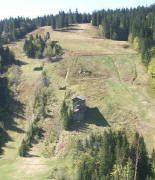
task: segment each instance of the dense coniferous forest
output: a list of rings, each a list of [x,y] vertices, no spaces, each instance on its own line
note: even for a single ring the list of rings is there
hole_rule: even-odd
[[[140,7],[132,9],[127,9],[107,10],[108,11],[103,10],[95,12],[92,15],[92,23],[94,26],[98,26],[102,27],[103,25],[102,32],[103,36],[106,38],[116,40],[122,40],[126,41],[128,40],[136,46],[135,49],[139,51],[141,53],[143,62],[144,62],[147,66],[149,62],[151,58],[151,57],[155,55],[155,49],[153,48],[155,44],[155,5],[153,5],[149,7]]]
[[[154,160],[155,151],[152,152],[152,156],[149,158],[144,141],[143,137],[136,133],[134,136],[132,143],[129,143],[128,139],[125,132],[120,131],[116,132],[108,131],[101,135],[93,134],[88,138],[84,141],[78,141],[77,146],[77,153],[78,161],[76,161],[78,169],[78,180],[97,180],[95,179],[102,180],[142,180],[154,180],[155,176],[154,166],[155,158]]]
[[[36,27],[35,23],[30,19],[26,18],[18,17],[19,18],[15,18],[5,19],[0,21],[0,40],[1,44],[4,43],[6,43],[17,40],[17,39],[21,38],[27,33],[35,29]]]

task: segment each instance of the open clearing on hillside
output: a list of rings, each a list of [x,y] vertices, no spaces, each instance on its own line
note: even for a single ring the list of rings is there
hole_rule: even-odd
[[[30,59],[26,57],[22,49],[24,40],[19,40],[18,42],[10,44],[9,47],[15,52],[16,56],[21,62],[21,68],[22,74],[20,78],[20,83],[18,87],[19,94],[17,98],[24,106],[23,121],[19,118],[15,119],[18,128],[26,130],[27,126],[33,117],[32,108],[32,103],[41,73],[38,71],[33,71],[33,67],[40,67],[44,61],[44,69],[51,81],[52,94],[54,98],[48,106],[49,111],[51,111],[50,116],[43,121],[42,125],[45,132],[45,144],[49,138],[59,119],[59,110],[64,97],[64,92],[58,89],[63,85],[66,74],[69,68],[69,76],[67,82],[67,94],[80,95],[85,95],[87,98],[87,104],[89,108],[84,121],[79,123],[75,122],[72,127],[70,132],[63,132],[57,145],[57,157],[62,156],[68,151],[71,146],[67,143],[68,138],[75,139],[85,137],[91,132],[102,131],[109,126],[116,129],[127,129],[131,137],[136,129],[143,135],[150,151],[155,145],[155,106],[154,99],[147,94],[148,82],[148,78],[146,70],[136,52],[130,48],[123,48],[129,43],[122,41],[114,41],[99,38],[97,29],[88,24],[76,25],[56,31],[52,31],[51,27],[42,27],[28,34],[44,34],[48,31],[51,35],[52,40],[58,41],[64,50],[64,55],[51,60],[51,61],[35,59]],[[63,163],[59,160],[46,159],[42,157],[42,152],[44,148],[44,142],[39,142],[38,144],[34,144],[30,152],[32,156],[24,158],[19,158],[17,154],[19,145],[24,134],[19,132],[9,131],[9,135],[12,137],[13,141],[8,142],[4,150],[0,164],[1,179],[6,179],[10,180],[15,179],[47,179],[53,167],[67,165],[68,160],[63,160]]]
[[[85,55],[83,56],[89,55],[87,56],[94,55],[102,55],[107,54],[105,55],[111,54],[115,54],[113,55],[120,54],[135,54],[137,53],[130,48],[123,48],[124,45],[128,45],[128,43],[124,41],[116,41],[104,39],[104,40],[99,38],[97,29],[96,29],[90,25],[86,24],[81,24],[79,25],[75,25],[70,27],[66,29],[67,28],[61,29],[63,30],[52,31],[51,27],[47,26],[46,27],[42,27],[32,32],[31,34],[37,34],[35,33],[43,34],[48,31],[51,35],[52,40],[58,41],[65,51],[65,56],[72,56],[76,55],[80,56]]]
[[[81,94],[87,96],[87,105],[92,108],[97,107],[111,127],[125,128],[132,132],[136,129],[144,135],[145,139],[148,144],[148,148],[151,149],[155,146],[155,106],[154,99],[151,98],[147,92],[149,78],[145,68],[141,62],[140,58],[136,52],[130,48],[124,48],[124,45],[128,45],[128,43],[123,41],[115,41],[98,38],[97,29],[87,24],[80,25],[77,25],[67,30],[55,31],[56,32],[51,31],[49,27],[42,28],[42,30],[51,32],[51,36],[53,40],[57,40],[65,50],[64,58],[61,61],[53,63],[49,66],[49,64],[45,68],[57,86],[57,88],[60,87],[68,68],[70,69],[70,73],[68,81],[68,91],[74,92],[76,94]],[[91,75],[79,74],[80,69],[91,72]]]

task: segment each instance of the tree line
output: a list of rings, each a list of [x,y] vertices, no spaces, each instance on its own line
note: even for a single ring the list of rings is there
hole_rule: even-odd
[[[89,14],[83,13],[83,14],[78,12],[77,8],[75,12],[73,12],[70,10],[66,14],[64,11],[60,11],[58,14],[54,15],[50,15],[39,17],[33,19],[20,17],[14,18],[5,19],[0,21],[0,40],[1,44],[4,43],[8,43],[12,41],[16,41],[16,40],[21,38],[29,32],[30,32],[39,27],[46,26],[52,26],[53,29],[61,28],[69,26],[70,24],[79,23],[89,23],[91,20],[91,15]]]
[[[137,46],[136,48],[141,54],[143,62],[144,62],[147,66],[150,61],[151,57],[155,55],[155,48],[154,50],[155,42],[155,5],[151,5],[150,7],[139,7],[132,9],[124,9],[110,10],[104,11],[106,10],[97,11],[92,14],[92,23],[94,26],[98,26],[102,27],[102,33],[105,38],[116,40],[123,40],[125,41],[129,39],[130,42]]]

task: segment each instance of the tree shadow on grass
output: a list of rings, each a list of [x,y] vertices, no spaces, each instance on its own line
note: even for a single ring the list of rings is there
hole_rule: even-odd
[[[33,154],[27,153],[25,157],[30,157],[28,158],[32,157],[30,158],[41,157],[39,155],[35,155]]]
[[[18,66],[26,65],[29,64],[20,60],[16,60],[15,59],[14,64]]]
[[[54,31],[65,32],[75,31],[82,30],[84,29],[69,27],[71,28],[63,29],[59,29]]]
[[[15,65],[19,67],[24,66],[22,65],[26,65],[29,64],[20,60],[15,60],[9,64],[5,65],[2,65],[4,66],[0,68],[0,74],[3,74],[7,72],[10,66],[11,67],[13,65]]]
[[[111,127],[110,126],[102,114],[97,107],[93,108],[87,108],[87,111],[85,112],[85,116],[84,120],[79,121],[75,121],[73,122],[72,120],[72,124],[70,128],[71,131],[82,131],[88,129],[88,125],[91,124],[93,124],[97,126],[107,127]]]
[[[50,60],[51,64],[52,63],[58,62],[63,60],[64,59],[60,57],[56,57],[56,58]]]
[[[4,129],[0,127],[0,156],[3,152],[3,151],[2,147],[6,144],[5,143],[12,140],[10,136],[8,134]]]

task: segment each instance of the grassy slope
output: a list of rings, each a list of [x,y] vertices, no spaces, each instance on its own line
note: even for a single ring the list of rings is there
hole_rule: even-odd
[[[53,32],[50,27],[42,27],[32,33],[34,34],[38,33],[42,34],[45,32],[50,31],[52,40],[57,40],[62,46],[65,52],[62,59],[58,58],[53,61],[45,61],[44,69],[51,80],[51,88],[54,97],[48,107],[52,114],[53,118],[46,118],[42,124],[45,131],[45,143],[48,142],[57,124],[59,111],[64,95],[64,91],[60,91],[59,88],[64,85],[64,81],[67,70],[69,69],[69,77],[67,81],[67,94],[84,95],[87,97],[87,104],[90,108],[83,122],[77,122],[72,125],[72,131],[68,132],[63,132],[60,137],[56,149],[57,149],[56,156],[64,156],[68,149],[74,148],[74,139],[83,138],[93,131],[102,131],[109,126],[117,129],[124,128],[129,130],[129,134],[132,136],[133,131],[136,129],[143,134],[147,143],[149,150],[155,147],[155,138],[154,134],[155,128],[155,105],[152,98],[147,92],[148,84],[148,77],[145,69],[141,63],[140,58],[131,48],[123,48],[124,45],[128,44],[127,42],[123,42],[101,39],[98,38],[97,30],[86,23],[85,24],[77,25],[67,30]],[[35,145],[38,157],[30,157],[25,159],[21,158],[10,160],[10,156],[13,152],[17,152],[17,148],[10,150],[6,149],[8,155],[4,155],[5,161],[0,162],[0,169],[3,179],[11,179],[11,175],[14,175],[14,179],[42,179],[47,179],[50,173],[50,169],[55,167],[70,166],[70,161],[69,157],[64,160],[44,160],[39,153],[44,149],[44,144],[39,144],[39,148]],[[29,59],[23,54],[22,50],[23,40],[16,43],[9,45],[16,54],[19,59],[26,63],[25,65],[21,66],[22,70],[21,83],[19,87],[20,91],[20,95],[19,99],[25,104],[25,119],[28,120],[21,123],[21,121],[19,126],[26,127],[31,112],[29,104],[37,87],[37,80],[40,76],[40,72],[34,72],[32,67],[40,66],[43,61]],[[22,137],[17,132],[13,142],[18,144]],[[81,69],[85,71],[90,71],[91,75],[79,73]],[[12,131],[8,133],[12,136]],[[19,141],[17,140],[17,136],[19,137]],[[40,172],[42,168],[44,172]]]
[[[68,89],[76,94],[82,94],[87,96],[87,105],[90,107],[97,107],[111,127],[126,128],[131,131],[136,129],[143,134],[148,144],[148,148],[151,149],[155,146],[155,135],[154,137],[155,124],[154,120],[155,114],[155,106],[153,97],[147,93],[148,85],[148,78],[145,67],[141,64],[140,57],[130,48],[122,48],[127,42],[112,41],[112,40],[95,39],[97,36],[97,31],[89,25],[78,25],[75,30],[69,30],[66,32],[52,32],[51,35],[54,40],[58,40],[62,45],[66,53],[63,60],[52,64],[50,66],[46,67],[56,83],[60,80],[60,87],[68,67],[70,69],[70,73],[68,81]],[[92,76],[85,76],[78,74],[80,69],[88,70],[92,72]],[[86,125],[87,129],[92,128],[103,128],[87,121]]]

